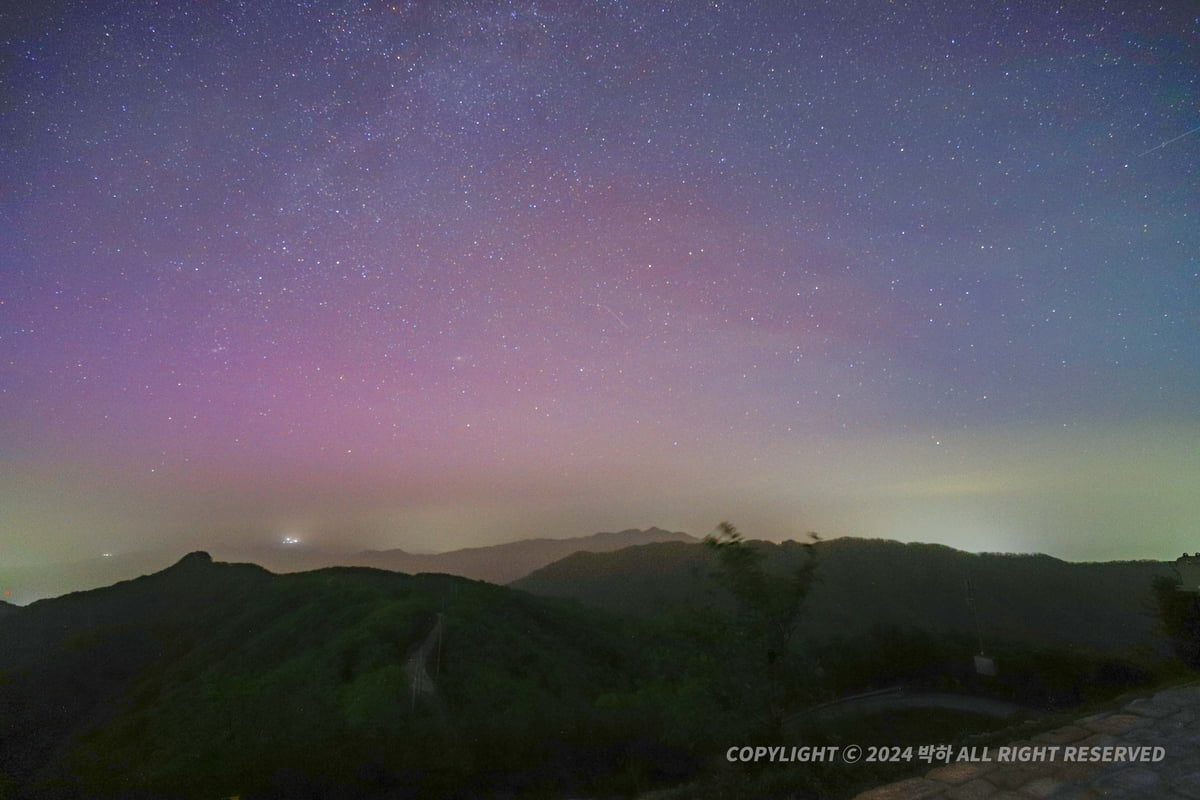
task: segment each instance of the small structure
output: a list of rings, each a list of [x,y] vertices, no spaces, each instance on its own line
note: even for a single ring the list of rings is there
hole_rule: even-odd
[[[993,659],[981,652],[974,656],[974,665],[977,674],[985,676],[994,676],[998,673]]]

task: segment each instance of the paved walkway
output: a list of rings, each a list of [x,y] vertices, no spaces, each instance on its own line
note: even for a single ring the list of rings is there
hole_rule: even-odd
[[[949,763],[932,770],[925,775],[872,789],[856,796],[855,800],[1030,800],[1034,798],[1138,800],[1200,800],[1200,684],[1164,690],[1151,697],[1132,701],[1120,710],[1096,714],[1008,746],[956,750]]]
[[[944,692],[914,690],[901,687],[889,688],[846,697],[807,709],[784,720],[785,729],[793,720],[835,719],[842,716],[856,716],[888,710],[905,709],[939,709],[971,713],[1004,719],[1022,713],[1032,716],[1040,716],[1037,710],[989,698]]]

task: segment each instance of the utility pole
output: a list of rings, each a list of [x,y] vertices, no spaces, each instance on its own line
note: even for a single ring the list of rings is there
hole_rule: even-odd
[[[974,664],[977,674],[989,676],[994,676],[996,672],[995,663],[993,659],[985,655],[985,651],[980,622],[974,595],[968,578],[964,578],[967,603],[971,609],[976,631],[979,648],[978,653],[974,658]]]
[[[439,611],[437,622],[437,634],[436,647],[435,664],[434,679],[440,678],[440,660],[442,647],[443,625],[443,613]]]
[[[967,602],[971,610],[976,630],[979,647],[979,653],[983,654],[984,650],[984,646],[980,624],[976,605],[969,578],[965,578],[964,581]]]

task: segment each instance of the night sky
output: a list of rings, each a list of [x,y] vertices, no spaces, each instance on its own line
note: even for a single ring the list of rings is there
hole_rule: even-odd
[[[752,538],[854,535],[944,543],[971,551],[1044,552],[1069,559],[1171,558],[1200,546],[1200,18],[1188,2],[489,2],[46,2],[6,2],[0,15],[0,558],[15,564],[208,543],[270,545],[294,536],[302,547],[434,550],[655,525],[702,535],[727,518]]]

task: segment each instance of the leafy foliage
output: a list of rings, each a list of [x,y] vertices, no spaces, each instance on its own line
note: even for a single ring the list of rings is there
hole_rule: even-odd
[[[995,641],[995,652],[1000,653],[997,676],[981,676],[975,672],[972,658],[976,643],[966,634],[935,635],[920,629],[878,624],[867,636],[839,640],[822,645],[815,654],[827,674],[824,688],[834,697],[897,686],[981,696],[1007,701],[1040,712],[1049,712],[1096,700],[1152,681],[1154,664],[1129,658],[1119,659],[1101,653],[1034,646],[1017,642]]]
[[[1155,580],[1153,586],[1160,621],[1180,660],[1190,669],[1200,669],[1200,593],[1182,590],[1179,577],[1164,576]]]
[[[765,553],[746,540],[729,521],[718,524],[717,534],[707,536],[702,543],[715,553],[720,567],[717,579],[739,603],[738,637],[745,645],[743,651],[753,659],[748,666],[752,683],[754,670],[760,671],[767,728],[773,731],[780,730],[785,699],[785,677],[796,672],[797,664],[791,649],[792,639],[797,627],[800,609],[812,583],[816,562],[811,545],[805,545],[803,561],[783,571],[768,570]]]

